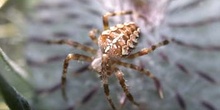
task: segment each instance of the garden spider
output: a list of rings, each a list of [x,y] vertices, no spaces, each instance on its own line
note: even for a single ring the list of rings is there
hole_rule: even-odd
[[[167,39],[155,45],[153,45],[149,48],[145,48],[135,53],[131,53],[137,43],[138,37],[139,39],[140,29],[134,22],[130,22],[122,24],[118,24],[115,26],[109,28],[108,18],[113,16],[117,16],[129,14],[134,13],[131,11],[121,11],[117,12],[107,13],[103,16],[103,22],[104,30],[101,35],[97,39],[96,34],[97,30],[94,29],[90,31],[89,36],[93,42],[99,46],[99,49],[97,50],[91,47],[86,46],[77,42],[69,40],[63,40],[47,41],[47,43],[52,44],[66,44],[76,48],[88,52],[94,55],[91,57],[85,55],[79,54],[68,54],[64,61],[61,81],[62,85],[61,87],[63,96],[67,100],[65,89],[66,77],[68,65],[71,60],[78,60],[83,61],[90,62],[90,69],[94,70],[98,73],[103,85],[105,94],[107,99],[113,110],[116,110],[116,108],[109,94],[110,94],[108,83],[108,77],[114,73],[124,91],[126,96],[130,102],[138,106],[140,105],[134,100],[125,83],[124,73],[118,69],[117,65],[122,66],[136,70],[144,74],[153,79],[157,89],[161,98],[163,98],[163,94],[161,86],[159,80],[152,74],[147,70],[133,64],[131,64],[120,61],[121,58],[128,59],[133,59],[147,54],[153,51],[157,48],[164,45],[168,44],[169,42]]]

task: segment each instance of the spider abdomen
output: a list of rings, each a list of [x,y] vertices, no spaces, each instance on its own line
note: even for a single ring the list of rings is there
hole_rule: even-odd
[[[115,26],[111,27],[110,28],[110,29],[103,31],[98,40],[98,43],[103,53],[107,54],[112,57],[119,58],[123,56],[125,56],[129,54],[135,47],[137,43],[137,40],[139,36],[140,32],[140,28],[133,22],[128,22],[130,23],[119,24]]]

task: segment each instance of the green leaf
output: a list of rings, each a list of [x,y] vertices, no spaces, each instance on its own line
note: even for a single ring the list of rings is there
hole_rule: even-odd
[[[1,92],[6,103],[11,110],[31,110],[31,108],[28,102],[22,95],[17,92],[15,88],[14,88],[3,78],[1,74],[3,73],[0,73],[0,92]]]
[[[23,93],[28,96],[30,96],[31,90],[32,90],[30,85],[29,84],[25,79],[24,81],[24,76],[28,74],[21,68],[8,58],[1,48],[0,49],[0,92],[6,103],[11,110],[29,110],[31,109],[28,103],[28,101],[14,88],[16,87]],[[7,82],[6,80],[7,78]]]
[[[24,10],[26,6],[25,5],[25,0],[19,0],[19,2],[16,0],[6,0],[6,1],[1,8],[1,10],[5,11],[6,10],[10,9],[12,7],[20,10]]]

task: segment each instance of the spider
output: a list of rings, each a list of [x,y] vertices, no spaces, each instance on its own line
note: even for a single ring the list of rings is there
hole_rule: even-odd
[[[145,48],[135,53],[130,53],[135,47],[138,42],[140,32],[140,28],[133,22],[129,22],[115,25],[116,26],[109,27],[108,18],[111,17],[116,16],[129,15],[134,14],[133,11],[118,11],[114,12],[109,12],[103,15],[103,23],[104,29],[99,37],[97,39],[96,34],[98,30],[94,29],[90,31],[89,36],[94,43],[98,45],[98,50],[71,40],[55,40],[47,41],[47,43],[52,44],[65,44],[87,52],[92,54],[92,57],[80,54],[75,54],[71,53],[67,55],[64,61],[62,74],[61,83],[62,94],[65,100],[67,98],[65,89],[67,69],[70,61],[73,60],[78,60],[83,61],[90,62],[90,68],[98,73],[100,79],[101,79],[104,90],[104,92],[108,102],[113,110],[117,110],[110,96],[110,92],[108,84],[108,77],[113,74],[116,76],[126,96],[130,102],[139,107],[139,104],[135,101],[133,97],[129,91],[127,85],[125,84],[124,73],[116,66],[121,66],[133,69],[138,71],[144,74],[153,80],[154,82],[160,97],[163,98],[163,94],[161,85],[158,79],[148,70],[133,64],[126,63],[121,61],[121,59],[133,59],[150,53],[159,47],[169,44],[169,40],[165,40],[157,44],[153,45],[149,48]]]

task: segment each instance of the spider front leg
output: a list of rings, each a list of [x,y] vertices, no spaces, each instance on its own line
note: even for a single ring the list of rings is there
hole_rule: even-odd
[[[109,28],[108,18],[114,16],[119,16],[128,14],[132,14],[134,12],[130,11],[120,11],[116,12],[109,12],[104,15],[103,16],[103,24],[104,30],[110,29]]]
[[[135,101],[134,100],[133,96],[131,94],[128,89],[126,84],[125,83],[124,75],[121,71],[117,69],[115,73],[115,74],[118,79],[120,84],[123,89],[123,90],[125,93],[130,102],[131,102],[137,106],[139,106],[139,104]]]
[[[157,79],[159,78],[157,78],[149,71],[138,66],[131,64],[119,61],[120,60],[115,61],[115,63],[117,63],[119,65],[129,68],[136,70],[144,74],[154,80],[155,85],[159,94],[160,98],[163,98],[164,97],[161,85],[159,80]]]
[[[64,99],[67,100],[66,92],[65,88],[66,80],[67,69],[70,61],[73,60],[78,60],[90,62],[92,61],[92,58],[84,55],[78,54],[68,54],[64,61],[63,68],[63,70],[61,80],[61,84],[62,94]]]
[[[104,90],[104,92],[108,101],[111,106],[113,110],[116,110],[116,108],[113,102],[111,96],[110,98],[110,93],[109,89],[107,76],[100,76],[101,79],[103,84]]]
[[[164,40],[164,41],[157,43],[159,44],[153,45],[149,48],[144,48],[141,50],[135,53],[129,55],[124,58],[126,58],[131,59],[142,56],[148,54],[158,48],[162,46],[166,45],[171,41],[167,40]]]
[[[45,42],[49,44],[58,44],[63,45],[63,44],[71,46],[76,48],[80,50],[83,50],[90,53],[95,54],[96,54],[96,52],[97,50],[93,48],[79,43],[71,40],[67,40],[61,39],[63,40],[46,40]]]

